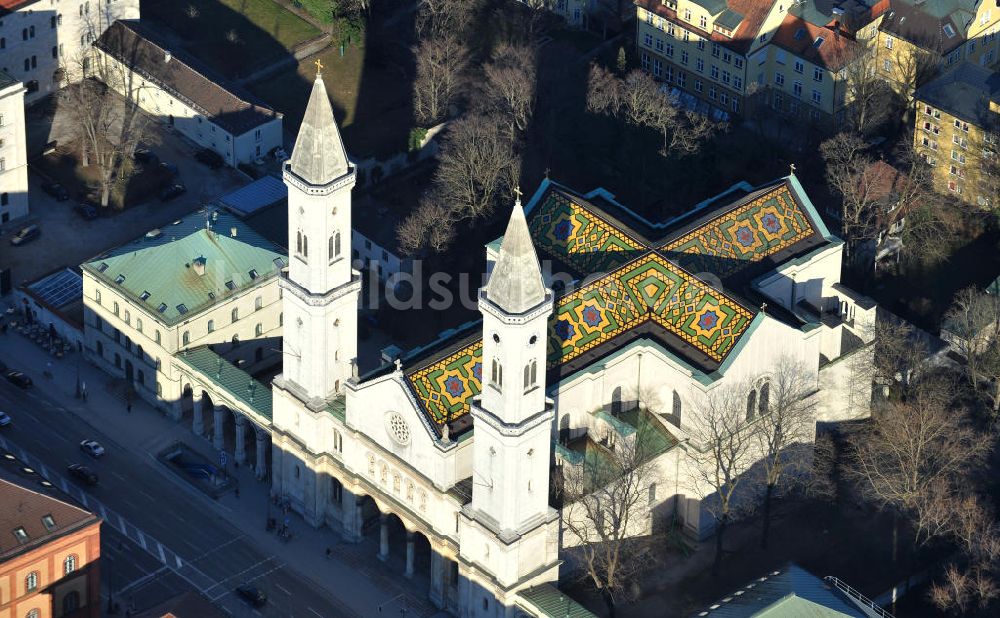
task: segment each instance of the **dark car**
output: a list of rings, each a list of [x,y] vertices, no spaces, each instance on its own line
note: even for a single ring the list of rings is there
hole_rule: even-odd
[[[225,162],[221,155],[215,151],[209,148],[203,148],[196,152],[195,159],[213,169],[218,169],[225,165]]]
[[[69,199],[69,194],[67,189],[59,183],[53,182],[47,182],[42,184],[42,190],[54,198],[58,201],[65,201]]]
[[[22,389],[29,389],[33,384],[31,378],[22,372],[18,371],[8,371],[5,375],[7,380]]]
[[[25,244],[39,237],[40,235],[40,228],[36,225],[30,225],[17,231],[11,239],[11,245],[18,246]]]
[[[133,156],[135,161],[144,164],[154,164],[158,162],[159,158],[155,153],[148,149],[143,148],[136,150]]]
[[[173,183],[162,189],[159,195],[160,200],[164,202],[171,200],[181,195],[186,192],[186,187],[180,183]]]
[[[92,220],[99,217],[99,211],[92,205],[88,203],[79,203],[74,207],[74,211],[84,219],[87,220]]]
[[[171,163],[163,161],[159,165],[159,169],[166,175],[172,178],[179,175],[179,170],[177,166]]]
[[[245,584],[238,587],[236,590],[240,597],[242,598],[253,607],[258,608],[266,604],[267,600],[267,597],[265,593],[255,586],[250,584]]]
[[[75,479],[92,486],[97,485],[99,481],[99,476],[87,467],[80,464],[72,464],[67,467],[67,473]]]

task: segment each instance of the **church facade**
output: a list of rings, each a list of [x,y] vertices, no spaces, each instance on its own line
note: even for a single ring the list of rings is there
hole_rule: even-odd
[[[515,203],[504,238],[486,248],[489,278],[478,297],[482,321],[432,342],[369,374],[359,376],[356,366],[360,274],[351,268],[351,193],[356,173],[345,153],[322,80],[318,75],[293,152],[283,171],[289,190],[289,268],[281,275],[284,365],[273,384],[272,491],[315,526],[327,526],[356,541],[377,524],[382,559],[388,559],[391,522],[406,532],[406,576],[414,576],[416,544],[429,549],[430,599],[462,617],[538,615],[532,599],[559,580],[560,550],[572,544],[549,497],[554,469],[579,463],[581,438],[600,445],[628,439],[640,425],[653,427],[662,440],[659,465],[668,481],[650,489],[647,525],[667,508],[697,538],[711,532],[700,494],[683,478],[684,447],[697,402],[714,390],[748,384],[747,404],[766,413],[768,369],[789,356],[806,369],[818,422],[866,417],[871,391],[857,393],[853,361],[870,354],[875,305],[840,284],[842,242],[829,233],[793,174],[756,188],[742,182],[667,224],[651,223],[633,214],[602,189],[581,195],[546,179],[525,206]]]

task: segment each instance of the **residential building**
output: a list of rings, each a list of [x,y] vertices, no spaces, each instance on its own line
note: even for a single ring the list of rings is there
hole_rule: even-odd
[[[708,618],[742,618],[752,616],[756,618],[777,618],[787,616],[822,616],[828,618],[893,618],[888,613],[845,582],[833,576],[819,578],[794,563],[788,563],[780,569],[767,573],[715,603],[696,616]]]
[[[248,93],[224,82],[187,55],[175,53],[148,28],[135,21],[119,21],[113,23],[93,45],[98,52],[97,62],[104,63],[99,71],[110,86],[137,103],[143,109],[201,146],[210,148],[220,154],[228,165],[235,166],[263,157],[282,144],[282,115],[267,106]]]
[[[908,96],[936,74],[949,71],[965,60],[984,67],[993,67],[1000,57],[1000,43],[997,39],[997,32],[1000,27],[1000,9],[993,0],[891,0],[880,22],[875,42],[877,51],[877,68],[879,75],[890,81],[901,92]]]
[[[173,358],[193,349],[210,345],[226,355],[227,360],[253,369],[275,362],[282,322],[278,274],[287,265],[285,253],[237,218],[223,211],[200,211],[83,263],[84,343],[87,358],[114,376],[125,378],[137,394],[154,405],[169,410],[181,400],[183,386]]]
[[[914,138],[914,146],[933,167],[934,186],[940,192],[956,196],[966,203],[983,207],[995,206],[997,161],[997,137],[1000,126],[1000,76],[989,69],[967,61],[920,87],[915,93],[916,107]]]
[[[26,85],[25,103],[30,104],[43,97],[54,93],[67,82],[80,79],[87,52],[92,45],[116,19],[138,19],[140,14],[140,0],[6,0],[0,3],[0,68]]]
[[[26,90],[23,84],[13,78],[6,72],[0,70],[0,224],[27,215],[29,210],[28,177],[24,108],[24,95]]]
[[[69,497],[9,453],[5,453],[0,462],[0,527],[4,532],[0,537],[0,616],[12,618],[100,618],[102,608],[100,592],[100,518],[84,509]]]

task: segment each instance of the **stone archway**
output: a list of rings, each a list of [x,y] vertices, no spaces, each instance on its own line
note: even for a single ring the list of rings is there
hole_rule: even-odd
[[[179,420],[184,423],[186,419],[192,419],[195,405],[193,394],[193,389],[191,383],[185,383],[180,394],[178,409],[179,409]]]

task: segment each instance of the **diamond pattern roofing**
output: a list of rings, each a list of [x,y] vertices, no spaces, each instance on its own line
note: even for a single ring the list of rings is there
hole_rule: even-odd
[[[83,269],[109,287],[117,289],[169,325],[188,319],[233,295],[257,286],[278,275],[286,262],[286,256],[279,247],[268,241],[234,216],[218,211],[209,212],[201,211],[112,250],[106,254],[82,265]],[[198,275],[195,262],[204,259],[204,275]]]

